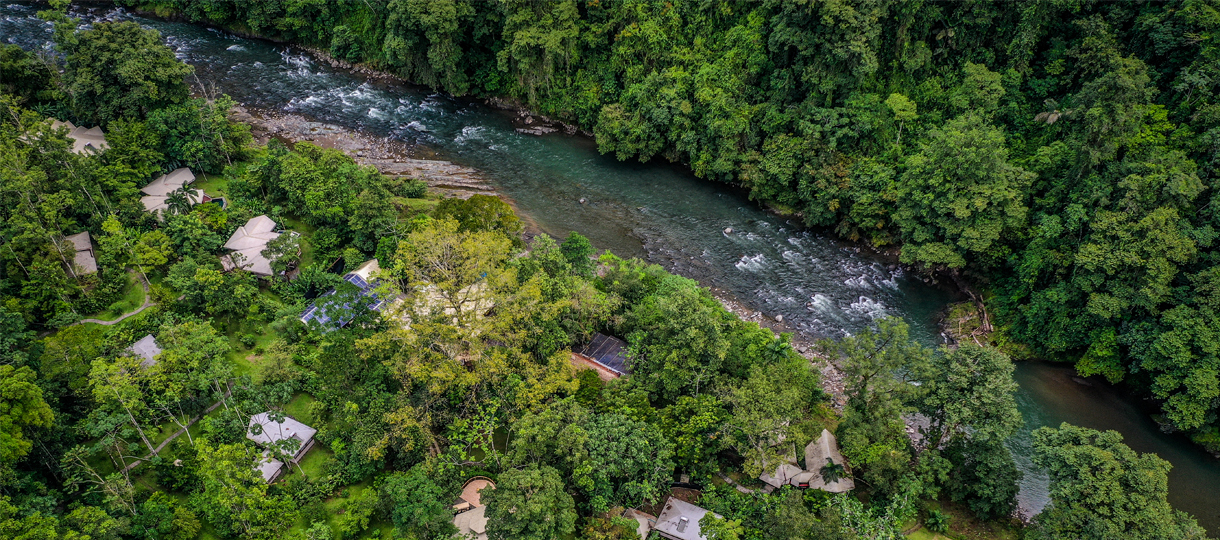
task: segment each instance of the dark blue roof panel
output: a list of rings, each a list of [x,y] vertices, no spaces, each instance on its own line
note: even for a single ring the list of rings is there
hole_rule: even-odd
[[[357,275],[349,273],[343,276],[344,280],[357,287],[359,291],[355,298],[338,304],[342,300],[331,298],[338,293],[334,288],[316,299],[302,314],[301,321],[308,323],[315,320],[319,325],[343,327],[354,319],[354,308],[363,302],[371,310],[379,311],[388,304],[389,298],[383,298],[374,291],[373,286]],[[338,325],[331,325],[333,320]]]
[[[598,363],[619,374],[629,374],[631,370],[630,362],[627,356],[627,343],[620,339],[597,332],[589,343],[579,353],[591,358]]]

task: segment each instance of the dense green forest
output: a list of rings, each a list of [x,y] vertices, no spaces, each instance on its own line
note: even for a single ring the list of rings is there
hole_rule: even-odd
[[[1220,348],[1218,309],[1216,170],[1220,163],[1220,7],[1215,0],[1145,1],[1040,0],[955,2],[867,0],[731,2],[642,0],[520,1],[402,0],[367,2],[125,0],[127,5],[328,50],[334,57],[366,64],[455,95],[514,97],[535,110],[593,131],[600,149],[621,159],[666,159],[689,165],[698,176],[745,186],[753,199],[854,240],[901,247],[902,261],[964,278],[984,291],[1002,332],[994,338],[1012,354],[1075,361],[1081,373],[1129,383],[1163,402],[1164,422],[1219,452]]]
[[[158,33],[127,21],[77,25],[57,2],[41,16],[54,23],[54,52],[0,47],[0,537],[24,540],[450,538],[456,531],[453,504],[471,477],[495,480],[482,494],[488,539],[637,539],[626,509],[655,510],[679,485],[699,487],[703,535],[710,540],[903,538],[906,532],[1004,539],[1205,539],[1194,519],[1166,503],[1168,462],[1127,448],[1118,434],[1064,425],[1034,432],[1034,460],[1050,473],[1051,506],[1026,526],[1012,519],[1019,473],[1004,443],[1019,426],[1011,353],[1082,355],[1081,371],[1146,378],[1175,423],[1204,435],[1215,420],[1209,295],[1206,138],[1180,126],[1206,122],[1206,61],[1177,103],[1155,103],[1154,72],[1115,45],[1134,24],[1206,24],[1206,6],[1128,14],[1113,5],[1051,5],[1010,16],[1039,26],[1010,36],[995,30],[1008,4],[776,5],[673,4],[183,3],[184,13],[253,32],[316,44],[456,93],[517,96],[538,108],[597,128],[599,144],[626,157],[663,153],[709,176],[748,184],[759,199],[876,242],[900,242],[909,260],[985,283],[1006,327],[1005,348],[969,345],[932,350],[910,339],[903,321],[883,318],[873,329],[818,346],[844,372],[845,406],[833,409],[817,369],[782,336],[731,314],[704,287],[652,264],[598,252],[583,236],[525,238],[511,207],[493,196],[441,200],[420,181],[386,176],[340,152],[305,143],[254,145],[247,127],[227,119],[232,100],[188,85],[193,68],[177,60]],[[764,493],[757,480],[827,429],[836,435],[848,463],[804,464],[822,477],[854,478],[850,494],[786,486]],[[571,353],[599,333],[625,338],[632,374],[608,380],[574,366]],[[224,245],[263,215],[282,233],[265,244],[268,275],[245,271]],[[165,195],[166,210],[151,214],[139,189],[183,166],[195,172],[195,187],[225,202],[196,200],[185,186]],[[293,437],[259,445],[251,420],[262,413],[275,425],[291,418],[318,430],[309,448]],[[105,129],[106,148],[74,152],[75,135],[52,118]],[[1154,58],[1189,66],[1205,34],[1193,33]],[[1016,121],[1037,88],[1062,103],[1046,115]],[[94,272],[74,262],[81,249],[67,238],[89,232]],[[379,261],[368,291],[341,277]],[[129,349],[147,335],[161,350],[146,362]],[[269,457],[288,463],[274,483],[259,473]],[[913,439],[903,419],[918,411],[928,422]],[[1063,87],[1036,67],[1057,60]],[[301,320],[313,305],[325,308],[329,321]],[[673,100],[655,111],[643,102],[663,95]],[[882,88],[922,88],[908,96]],[[986,55],[992,37],[1006,45]]]

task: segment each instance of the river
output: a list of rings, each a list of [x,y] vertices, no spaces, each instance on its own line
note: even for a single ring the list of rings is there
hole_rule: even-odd
[[[100,10],[77,15],[137,21],[160,31],[181,59],[194,65],[200,80],[247,106],[290,112],[376,135],[426,146],[444,159],[479,169],[537,228],[559,238],[574,230],[589,237],[595,245],[622,255],[642,257],[718,290],[769,316],[783,315],[787,324],[812,337],[836,337],[856,332],[880,316],[901,316],[911,325],[913,336],[930,345],[942,342],[933,317],[951,300],[951,294],[913,277],[881,255],[765,212],[732,187],[698,179],[680,167],[656,163],[625,163],[599,154],[590,139],[560,135],[534,136],[516,133],[508,114],[477,103],[428,92],[416,87],[376,81],[317,62],[299,50],[192,25],[137,18],[120,10]],[[1195,515],[1213,534],[1220,531],[1220,463],[1180,437],[1162,434],[1137,407],[1104,385],[1086,387],[1071,381],[1069,369],[1029,362],[1018,366],[1019,402],[1027,427],[1010,445],[1025,475],[1019,500],[1023,513],[1034,514],[1047,503],[1047,477],[1030,463],[1029,430],[1062,422],[1120,431],[1135,450],[1157,453],[1175,465],[1170,475],[1170,500],[1174,505]],[[15,43],[29,49],[46,47],[51,27],[33,17],[36,9],[26,4],[0,1],[0,42]]]

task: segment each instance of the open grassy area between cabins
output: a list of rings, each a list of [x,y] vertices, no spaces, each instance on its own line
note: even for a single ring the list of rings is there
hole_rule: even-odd
[[[144,303],[146,296],[142,283],[136,272],[127,273],[127,282],[123,289],[121,297],[105,309],[97,313],[85,316],[83,318],[95,319],[105,321],[112,321],[140,307]]]

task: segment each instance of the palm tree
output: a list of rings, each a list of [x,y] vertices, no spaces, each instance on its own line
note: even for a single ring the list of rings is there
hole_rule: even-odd
[[[834,463],[831,458],[827,458],[827,464],[820,469],[820,473],[826,484],[833,484],[846,476],[846,471],[843,465]]]
[[[194,202],[195,194],[185,185],[180,188],[169,193],[166,197],[166,204],[169,212],[175,214],[185,214],[189,212]]]

